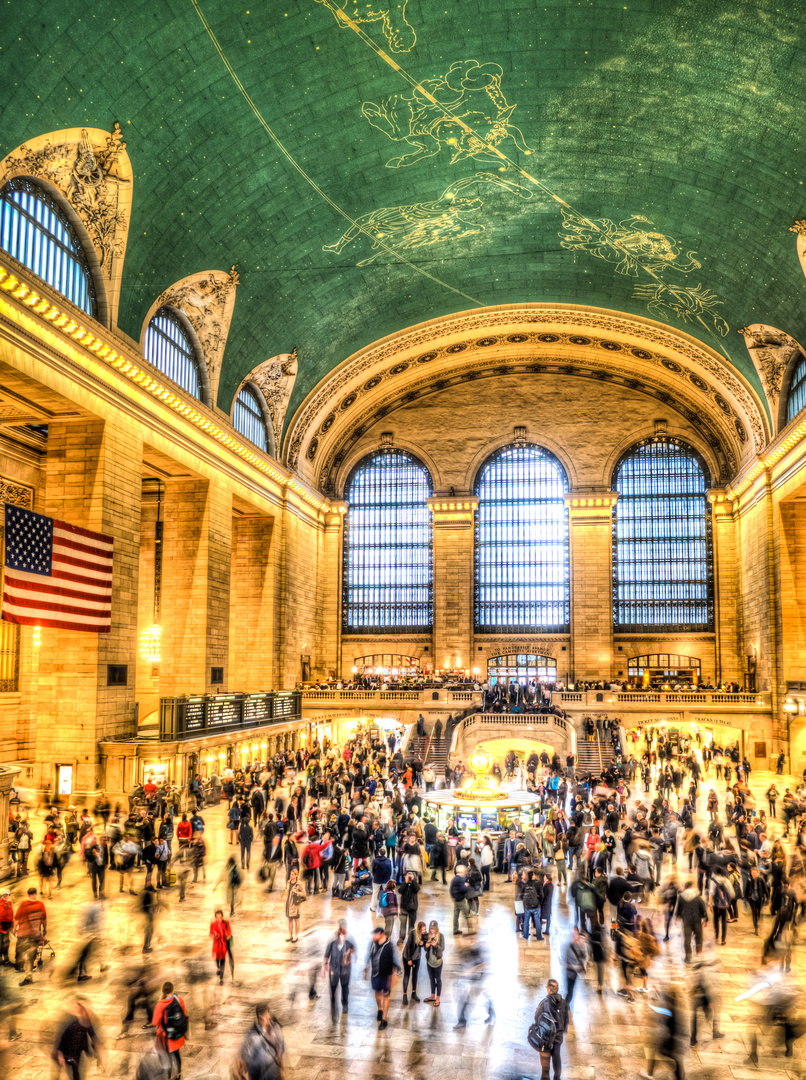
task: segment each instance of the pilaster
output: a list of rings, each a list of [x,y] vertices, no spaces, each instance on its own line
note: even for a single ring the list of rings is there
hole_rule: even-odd
[[[460,498],[429,498],[428,505],[433,517],[433,594],[434,612],[433,635],[434,663],[436,667],[451,667],[472,668],[473,610],[474,522],[479,500],[474,495]]]
[[[569,519],[571,594],[571,636],[573,672],[576,679],[608,679],[612,677],[613,658],[612,585],[612,513],[618,498],[616,491],[601,491],[570,492],[565,498]]]

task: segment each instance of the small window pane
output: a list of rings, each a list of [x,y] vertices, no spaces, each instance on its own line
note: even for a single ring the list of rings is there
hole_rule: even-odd
[[[787,424],[806,407],[806,357],[801,356],[793,373],[787,399],[786,420]]]
[[[613,489],[620,494],[613,517],[613,578],[614,628],[623,631],[641,630],[679,632],[713,629],[714,610],[711,523],[706,494],[711,479],[695,451],[673,439],[657,439],[640,444],[622,458],[614,474]],[[661,656],[661,663],[668,663],[668,657]]]
[[[268,452],[268,441],[266,427],[262,410],[256,394],[249,386],[245,386],[237,396],[233,410],[233,425],[237,431],[256,445],[263,451]]]
[[[569,488],[563,467],[549,452],[538,446],[506,447],[492,456],[481,470],[476,486],[479,503],[476,526],[475,595],[475,626],[479,632],[514,632],[567,631],[570,624],[568,517],[563,497]],[[518,663],[513,656],[509,663]]]
[[[347,631],[357,633],[389,633],[411,629],[429,629],[432,623],[432,543],[430,514],[426,501],[432,492],[431,478],[422,464],[405,451],[393,450],[374,453],[361,461],[348,478],[344,496],[348,506],[344,534],[343,628]],[[384,664],[391,664],[391,656],[383,655]]]
[[[40,278],[89,315],[96,316],[96,302],[93,281],[85,253],[80,241],[62,208],[49,194],[32,181],[24,178],[16,178],[6,183],[0,192],[0,246]]]
[[[146,360],[197,399],[201,400],[201,381],[199,364],[194,346],[182,321],[174,312],[167,308],[161,308],[152,319],[147,330],[144,355]]]

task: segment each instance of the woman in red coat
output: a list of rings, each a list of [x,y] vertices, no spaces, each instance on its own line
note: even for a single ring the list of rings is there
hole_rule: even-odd
[[[173,983],[165,982],[162,988],[163,997],[157,1004],[151,1021],[156,1028],[156,1046],[168,1054],[171,1061],[171,1078],[178,1080],[181,1074],[181,1062],[180,1049],[185,1045],[185,1034],[188,1026],[187,1011],[183,998],[173,993]],[[180,1008],[184,1019],[180,1015]]]
[[[213,939],[213,954],[220,982],[223,986],[226,957],[229,956],[231,972],[234,981],[234,963],[230,943],[232,936],[231,924],[224,918],[223,911],[219,909],[215,913],[215,919],[210,926],[210,935]]]

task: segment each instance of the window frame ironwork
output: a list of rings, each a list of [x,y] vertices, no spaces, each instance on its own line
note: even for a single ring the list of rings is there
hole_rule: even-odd
[[[232,418],[234,429],[265,453],[269,453],[269,439],[266,421],[257,392],[247,382],[239,391],[234,401]],[[257,440],[254,436],[258,432],[262,433],[262,441]]]
[[[97,318],[98,306],[95,284],[85,248],[63,206],[44,188],[29,177],[13,177],[0,188],[0,246],[44,282],[93,318]],[[61,231],[61,236],[54,230],[54,218]],[[24,202],[16,199],[15,195],[29,196]],[[34,207],[42,213],[34,212]]]
[[[806,408],[806,356],[801,354],[792,371],[787,397],[785,415],[785,424],[789,423]]]
[[[348,507],[343,527],[342,630],[352,636],[430,633],[433,627],[433,523],[427,500],[433,493],[433,482],[429,470],[413,453],[395,448],[384,448],[366,455],[351,469],[344,486],[344,499]],[[425,540],[405,544],[397,539],[403,530],[412,528],[412,523],[399,514],[397,520],[376,521],[374,525],[365,525],[356,521],[356,511],[361,509],[353,501],[353,486],[361,473],[369,470],[372,465],[397,458],[401,466],[421,471],[424,483],[417,497],[389,502],[388,495],[394,490],[390,486],[376,485],[375,495],[386,496],[385,501],[362,503],[370,512],[393,506],[410,513],[420,510],[422,517],[415,527],[425,529]],[[402,580],[397,576],[390,582],[381,580],[383,566],[379,558],[374,568],[364,559],[358,568],[355,564],[355,552],[362,549],[371,552],[418,550],[425,554],[426,583]],[[353,538],[359,530],[371,527],[386,532],[381,542],[359,545]],[[373,612],[380,614],[385,608],[397,616],[386,624],[380,618],[366,623],[356,621],[355,613],[362,611],[368,616]],[[396,597],[379,595],[372,599],[357,599],[350,592],[358,589],[395,592]],[[377,571],[377,582],[353,582],[353,574],[361,569]],[[407,600],[400,596],[401,590],[424,590],[425,595]],[[409,570],[414,578],[423,565],[414,563]],[[397,561],[391,568],[399,574],[403,566]],[[400,617],[410,611],[414,618]]]
[[[701,454],[684,440],[666,436],[658,436],[638,441],[622,454],[613,470],[611,489],[619,495],[612,516],[612,608],[614,633],[713,633],[715,624],[715,602],[712,517],[707,499],[707,491],[711,483],[710,469]],[[624,494],[619,487],[624,466],[643,449],[669,447],[686,455],[699,469],[703,485],[699,491],[659,491],[637,494]],[[703,526],[701,536],[675,536],[668,529],[663,535],[627,538],[619,538],[619,525],[625,521],[625,508],[633,500],[647,503],[688,499],[692,497],[701,501],[699,517]],[[675,581],[672,575],[675,558],[671,550],[666,558],[658,558],[658,546],[683,542],[702,542],[703,554],[700,560],[682,552],[676,557],[690,563],[704,563],[704,575]],[[664,604],[668,613],[679,616],[686,603],[698,605],[704,609],[704,618],[699,620],[674,618],[652,621],[628,621],[621,616],[628,605],[653,605],[660,614]],[[621,568],[625,563],[657,571],[658,567],[666,568],[666,577],[655,580],[651,577],[635,578],[628,582],[620,582]],[[619,588],[629,585],[668,588],[671,592],[667,596],[625,598]],[[645,556],[626,559],[619,547],[621,542],[646,545]],[[673,595],[675,588],[702,589],[702,596]],[[677,521],[680,515],[667,514],[660,520]],[[690,522],[695,519],[690,511],[684,519]]]
[[[555,658],[539,653],[509,653],[487,658],[487,681],[494,686],[501,680],[506,687],[514,681],[526,686],[531,681],[557,682],[557,662]],[[545,673],[544,677],[539,674],[541,668]],[[509,664],[510,658],[514,658],[515,663]]]
[[[474,552],[474,624],[476,633],[502,633],[533,634],[570,632],[570,555],[568,510],[564,496],[569,492],[569,483],[566,471],[556,455],[538,444],[517,442],[498,449],[483,462],[477,473],[474,490],[479,502],[475,523]],[[512,506],[534,506],[556,504],[562,514],[562,560],[546,564],[557,566],[559,571],[554,580],[546,580],[543,584],[549,588],[563,588],[563,598],[559,600],[484,598],[484,589],[510,590],[534,587],[511,580],[483,581],[486,565],[481,552],[487,548],[507,550],[525,550],[529,548],[540,548],[540,544],[521,542],[513,545],[511,541],[498,542],[484,539],[483,533],[487,523],[484,519],[485,501],[482,490],[485,475],[502,459],[509,455],[524,455],[528,453],[550,464],[556,471],[562,494],[537,498],[509,497],[499,501]],[[528,607],[537,605],[545,611],[560,604],[563,609],[563,618],[537,622],[523,619],[485,620],[482,615],[496,605],[502,615],[516,604],[522,616]],[[530,563],[512,562],[512,566],[537,566],[542,564],[533,559]],[[524,524],[516,519],[501,523],[503,527]],[[499,559],[496,564],[499,568],[508,564]]]
[[[186,392],[198,400],[203,401],[203,384],[201,360],[188,328],[180,315],[172,307],[164,306],[156,311],[149,322],[146,332],[144,346],[144,359]],[[178,340],[170,335],[159,323],[161,319],[177,330],[186,344],[187,348],[183,348]],[[185,373],[183,368],[193,372],[195,379],[195,387],[188,384],[182,377]],[[154,341],[159,347],[158,351],[152,352]]]

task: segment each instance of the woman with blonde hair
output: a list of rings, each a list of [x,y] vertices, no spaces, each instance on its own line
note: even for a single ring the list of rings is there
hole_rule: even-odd
[[[305,888],[298,879],[298,873],[297,869],[291,869],[285,891],[285,911],[289,927],[289,935],[288,942],[297,943],[300,925],[300,912],[301,904],[305,902],[307,898]]]

